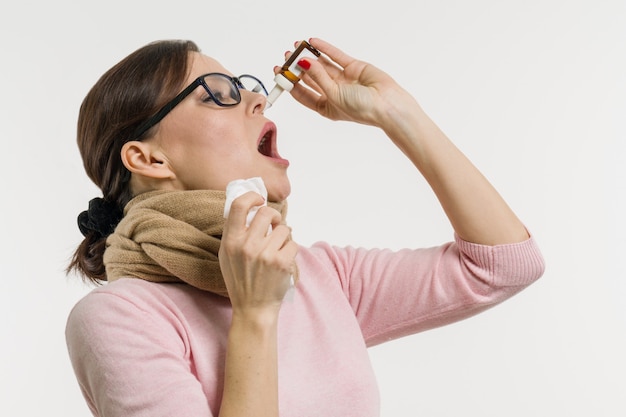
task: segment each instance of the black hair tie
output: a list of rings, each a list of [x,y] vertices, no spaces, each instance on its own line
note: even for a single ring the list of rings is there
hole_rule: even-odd
[[[78,217],[78,226],[81,232],[85,237],[94,232],[101,238],[106,237],[112,233],[119,222],[123,218],[123,213],[117,204],[107,201],[102,198],[97,197],[90,200],[88,210],[81,212]]]

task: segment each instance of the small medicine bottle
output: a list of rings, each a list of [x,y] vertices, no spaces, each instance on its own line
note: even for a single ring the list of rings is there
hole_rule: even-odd
[[[274,79],[275,85],[267,97],[266,109],[273,105],[273,104],[283,91],[291,91],[294,85],[300,80],[300,76],[303,70],[297,63],[303,58],[309,58],[316,59],[321,55],[319,51],[303,39],[295,50],[282,66],[279,72]]]

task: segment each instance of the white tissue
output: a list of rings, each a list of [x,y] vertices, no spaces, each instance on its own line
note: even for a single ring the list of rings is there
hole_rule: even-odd
[[[264,205],[266,205],[267,197],[267,190],[261,177],[254,177],[247,179],[242,179],[231,181],[226,188],[226,200],[224,210],[224,218],[228,217],[232,203],[235,199],[248,192],[251,191],[258,193],[265,199]],[[252,220],[261,206],[256,206],[251,209],[248,214],[246,220],[246,226],[249,226]],[[271,232],[271,224],[268,232]]]
[[[252,177],[254,178],[234,180],[229,183],[226,188],[226,198],[224,210],[224,218],[228,218],[232,204],[235,199],[248,192],[251,191],[258,193],[264,198],[264,205],[253,207],[249,212],[246,219],[246,226],[249,226],[260,207],[267,205],[267,190],[261,177]],[[289,300],[293,300],[293,289],[295,285],[293,277],[291,275],[290,284],[290,288],[285,295],[285,299]],[[272,226],[270,224],[267,234],[269,234],[272,230]]]

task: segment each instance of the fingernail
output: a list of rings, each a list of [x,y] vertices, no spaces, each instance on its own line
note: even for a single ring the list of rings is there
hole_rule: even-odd
[[[297,63],[297,65],[301,67],[301,68],[305,70],[309,70],[311,65],[308,61],[304,59],[300,59]]]

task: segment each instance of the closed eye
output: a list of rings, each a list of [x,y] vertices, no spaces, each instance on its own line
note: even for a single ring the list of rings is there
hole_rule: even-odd
[[[213,98],[211,95],[207,94],[202,98],[202,102],[205,103],[215,103],[217,99],[217,101],[222,103],[229,100],[225,100],[223,95],[222,93],[218,91],[219,92],[213,92]]]

